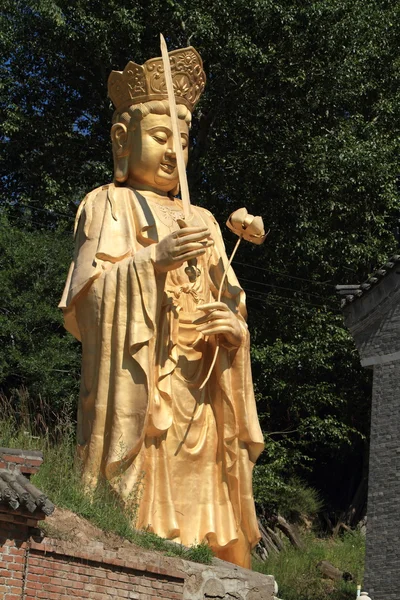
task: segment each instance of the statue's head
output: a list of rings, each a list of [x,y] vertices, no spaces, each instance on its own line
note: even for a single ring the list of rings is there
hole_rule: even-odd
[[[116,109],[113,118],[111,133],[114,161],[114,180],[120,184],[127,184],[137,189],[159,191],[163,193],[176,193],[178,182],[175,151],[162,59],[154,57],[141,66],[129,61],[123,72],[113,71],[109,77],[108,86],[109,95]],[[181,137],[181,141],[186,161],[188,155],[189,131],[192,113],[205,86],[205,77],[201,59],[193,47],[169,52]]]

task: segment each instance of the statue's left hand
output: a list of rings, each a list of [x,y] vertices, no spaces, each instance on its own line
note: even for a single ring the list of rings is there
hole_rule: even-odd
[[[210,303],[198,305],[198,309],[207,313],[203,316],[193,322],[197,325],[196,329],[204,335],[215,335],[222,334],[230,345],[236,347],[240,347],[243,337],[243,335],[238,318],[228,307],[224,302],[213,302]]]

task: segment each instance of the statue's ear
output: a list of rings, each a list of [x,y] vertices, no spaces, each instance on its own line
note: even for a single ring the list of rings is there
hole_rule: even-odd
[[[128,177],[128,170],[129,148],[127,127],[122,123],[115,123],[111,129],[111,136],[114,161],[114,179],[119,182],[122,183],[126,181]]]
[[[111,138],[114,152],[121,156],[129,153],[128,146],[128,133],[126,125],[122,123],[116,123],[112,125],[111,132]]]

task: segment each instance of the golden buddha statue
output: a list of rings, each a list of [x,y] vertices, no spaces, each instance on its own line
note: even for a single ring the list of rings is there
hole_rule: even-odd
[[[252,383],[244,293],[230,267],[220,302],[216,300],[227,259],[220,230],[212,214],[203,208],[192,206],[192,221],[182,228],[183,208],[177,194],[179,182],[170,113],[161,58],[152,59],[140,66],[130,61],[123,72],[111,72],[108,92],[115,106],[111,133],[114,161],[114,182],[91,191],[79,206],[75,226],[76,248],[61,303],[67,328],[82,344],[82,374],[78,413],[78,451],[82,461],[84,482],[94,488],[101,477],[107,479],[127,499],[143,477],[143,488],[135,526],[189,546],[205,539],[219,558],[250,568],[250,550],[260,540],[252,491],[252,468],[264,445],[258,421]],[[206,82],[201,59],[193,47],[169,52],[182,148],[187,162],[191,115]],[[198,277],[191,282],[184,268],[189,259],[196,259]],[[210,379],[201,387],[213,358],[217,340],[220,348]]]

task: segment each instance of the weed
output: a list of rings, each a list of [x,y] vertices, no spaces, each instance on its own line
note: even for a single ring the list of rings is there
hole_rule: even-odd
[[[255,562],[253,568],[258,571],[274,575],[279,585],[279,596],[287,600],[353,600],[356,596],[356,585],[362,581],[365,546],[365,540],[361,533],[356,531],[346,533],[343,537],[335,539],[329,538],[318,538],[310,533],[303,537],[303,549],[299,550],[289,546],[283,551],[278,554],[271,554],[266,563]],[[316,566],[322,560],[327,560],[343,571],[351,572],[355,580],[354,582],[346,582],[342,581],[335,583],[322,577]]]
[[[144,548],[151,550],[161,551],[170,556],[178,556],[182,558],[193,562],[197,562],[205,564],[211,564],[214,555],[209,545],[205,542],[188,547],[183,545],[160,537],[156,534],[150,531],[135,531],[136,536],[134,541]]]
[[[211,549],[205,541],[201,543],[196,545],[191,546],[187,551],[185,558],[193,562],[197,562],[205,564],[209,564],[212,562],[213,554]]]

